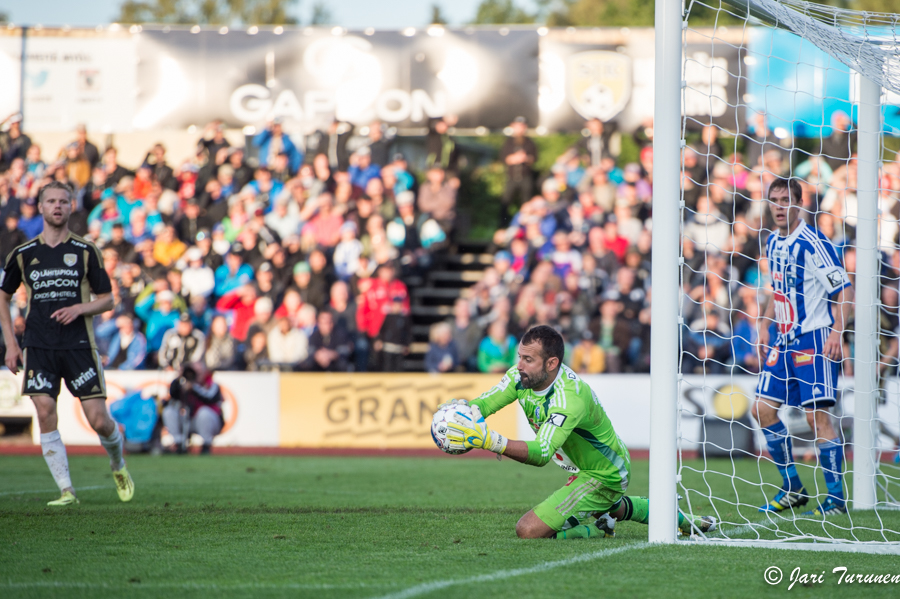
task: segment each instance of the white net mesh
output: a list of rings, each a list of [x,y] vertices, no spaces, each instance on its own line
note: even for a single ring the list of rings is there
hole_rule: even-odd
[[[683,120],[681,348],[679,426],[680,509],[697,515],[711,513],[721,521],[717,538],[751,541],[817,540],[852,545],[900,542],[900,380],[898,376],[900,237],[900,112],[895,105],[900,97],[900,46],[897,42],[898,15],[861,13],[793,0],[726,0],[729,6],[715,0],[690,3],[684,35],[684,106],[708,106],[706,111],[688,110]],[[884,133],[879,139],[878,224],[880,328],[877,356],[878,393],[875,419],[878,468],[875,510],[853,510],[854,305],[839,340],[842,353],[837,366],[840,375],[833,390],[826,375],[829,362],[819,361],[830,329],[821,322],[823,308],[828,319],[842,309],[827,277],[816,287],[814,269],[828,270],[828,255],[835,256],[835,271],[855,283],[859,218],[856,146],[858,79],[854,71],[883,85]],[[803,198],[801,214],[809,244],[791,256],[790,236],[772,250],[776,271],[771,273],[766,243],[784,221],[774,222],[767,196],[770,184],[781,176],[799,180]],[[820,420],[809,422],[803,407],[782,407],[777,414],[787,429],[778,437],[779,424],[769,424],[764,435],[753,409],[756,394],[808,405],[832,395],[837,403],[831,410],[837,451],[829,445],[831,433]],[[805,505],[781,511],[760,511],[798,480],[803,482]],[[773,299],[778,317],[796,322],[796,331],[779,329],[765,313]],[[715,16],[715,27],[693,27],[689,16],[698,10]],[[770,346],[779,340],[780,350],[760,349],[759,331],[770,331]],[[820,506],[850,507],[849,513],[806,514]],[[798,333],[826,331],[808,347]],[[716,60],[723,49],[740,60]],[[792,454],[779,460],[788,438]],[[738,93],[725,96],[715,90],[733,87]],[[781,363],[783,372],[770,367]]]

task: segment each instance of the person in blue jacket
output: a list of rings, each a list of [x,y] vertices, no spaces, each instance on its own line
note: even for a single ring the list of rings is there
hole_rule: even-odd
[[[295,145],[287,134],[283,134],[281,119],[275,119],[267,124],[266,128],[255,136],[252,141],[254,146],[259,147],[259,165],[269,167],[279,153],[283,152],[288,155],[291,173],[297,173],[303,161],[303,154]]]
[[[115,324],[118,330],[111,339],[106,367],[110,369],[129,370],[142,370],[147,353],[147,339],[140,331],[136,330],[134,321],[131,316],[122,315],[115,319]]]

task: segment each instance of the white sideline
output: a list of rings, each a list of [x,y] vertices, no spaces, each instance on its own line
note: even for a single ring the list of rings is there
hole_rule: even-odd
[[[59,489],[42,489],[38,490],[30,490],[16,491],[0,492],[0,496],[31,494],[57,492]],[[96,486],[75,487],[76,493],[81,491],[111,488],[115,487],[112,485],[100,485]]]
[[[196,582],[134,582],[130,588],[139,589],[143,588],[149,589],[198,590],[223,591],[239,589],[256,590],[357,590],[388,586],[390,585],[368,584],[364,583],[349,585],[285,583],[243,583],[227,584]],[[12,582],[0,582],[0,588],[66,588],[89,589],[123,589],[122,583],[103,583],[50,581]]]
[[[612,548],[585,554],[562,560],[542,563],[532,567],[509,570],[501,570],[496,572],[463,579],[457,579],[429,582],[414,586],[399,592],[381,596],[375,599],[405,599],[428,593],[453,586],[484,582],[491,582],[536,573],[583,562],[590,561],[633,550],[643,549],[652,545],[647,542],[642,542],[620,547]]]

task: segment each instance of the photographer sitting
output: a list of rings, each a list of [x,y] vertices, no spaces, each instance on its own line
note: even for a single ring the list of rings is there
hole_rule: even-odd
[[[201,454],[210,454],[214,436],[221,432],[224,422],[222,407],[224,398],[219,387],[212,379],[212,373],[201,363],[196,362],[185,365],[177,378],[172,381],[169,392],[170,396],[162,412],[163,423],[174,438],[174,448],[168,452],[183,454],[188,452],[188,442],[191,434],[195,433],[201,436],[203,442]]]

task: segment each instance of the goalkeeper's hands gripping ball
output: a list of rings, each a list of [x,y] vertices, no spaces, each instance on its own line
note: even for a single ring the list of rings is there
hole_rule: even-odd
[[[438,406],[436,412],[444,408],[451,406],[460,406],[469,407],[469,402],[465,399],[451,399],[443,403]]]
[[[446,437],[451,449],[460,450],[473,448],[484,449],[500,455],[505,452],[508,442],[506,438],[488,427],[478,407],[470,405],[468,410],[462,409],[455,411],[451,420],[447,422],[447,430]]]

